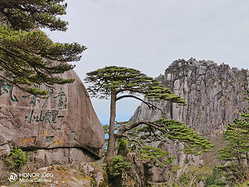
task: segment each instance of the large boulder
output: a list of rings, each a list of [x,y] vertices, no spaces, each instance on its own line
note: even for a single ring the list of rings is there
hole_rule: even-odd
[[[102,126],[93,108],[88,94],[83,84],[74,71],[70,71],[63,74],[61,78],[74,78],[75,82],[70,84],[60,85],[55,85],[51,87],[43,85],[41,87],[50,91],[46,98],[40,98],[25,92],[5,81],[0,81],[1,90],[0,103],[0,156],[8,154],[13,147],[21,148],[25,151],[29,151],[32,159],[37,158],[41,163],[50,164],[61,162],[63,163],[74,160],[85,161],[93,160],[102,157],[104,150],[104,134]],[[61,159],[66,156],[67,159]],[[78,156],[82,154],[86,156]]]

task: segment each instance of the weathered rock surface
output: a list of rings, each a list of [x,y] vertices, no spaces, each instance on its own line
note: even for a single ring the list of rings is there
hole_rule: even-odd
[[[249,71],[244,69],[240,70],[236,68],[231,68],[225,64],[218,65],[212,61],[198,61],[192,58],[188,61],[182,60],[176,60],[165,70],[165,74],[158,77],[157,78],[161,83],[172,90],[176,94],[181,96],[186,102],[188,106],[181,106],[177,104],[172,104],[168,102],[161,102],[156,105],[163,109],[166,114],[166,118],[179,121],[185,124],[199,134],[203,135],[206,137],[219,137],[221,140],[221,134],[225,131],[227,124],[232,123],[235,118],[240,117],[240,113],[246,111],[248,103],[244,98],[249,85]],[[170,155],[176,157],[172,163],[181,167],[178,174],[183,172],[187,162],[192,165],[194,164],[197,166],[203,162],[198,156],[184,155],[183,151],[178,151],[184,147],[180,142],[175,142],[169,141],[168,144],[153,145],[169,151]],[[144,120],[155,120],[162,117],[162,113],[158,111],[154,111],[148,108],[145,104],[141,104],[137,109],[130,120],[134,122]],[[162,169],[153,167],[148,171],[150,181],[154,183],[165,181],[165,177],[167,174],[167,169],[163,168]],[[206,155],[204,156],[216,159],[217,153],[212,153],[215,155]],[[216,161],[208,159],[209,161],[214,162]]]
[[[248,105],[247,101],[244,98],[248,88],[249,74],[249,70],[240,70],[236,68],[231,68],[225,64],[218,65],[212,61],[198,61],[192,58],[188,61],[182,60],[176,60],[165,70],[165,74],[158,77],[157,78],[161,83],[172,90],[176,94],[181,96],[186,102],[188,106],[180,106],[177,104],[173,104],[166,102],[159,103],[158,106],[162,107],[167,115],[168,118],[183,122],[184,124],[193,129],[198,133],[204,135],[208,135],[223,132],[225,129],[227,124],[230,123],[244,111]],[[161,117],[161,113],[157,111],[153,111],[143,104],[138,107],[131,119],[132,121],[145,120],[154,120]]]
[[[55,163],[63,163],[76,160],[83,161],[87,161],[102,157],[104,150],[104,134],[102,126],[93,108],[87,92],[83,84],[74,71],[70,71],[62,75],[63,78],[74,78],[75,82],[71,84],[60,85],[56,85],[52,87],[42,87],[49,91],[48,98],[44,99],[39,98],[24,92],[5,81],[1,89],[2,93],[0,97],[0,156],[8,154],[12,148],[16,147],[30,151],[31,157],[38,160],[42,163],[48,165]]]

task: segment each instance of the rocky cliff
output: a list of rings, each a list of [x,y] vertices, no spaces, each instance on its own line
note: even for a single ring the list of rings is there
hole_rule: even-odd
[[[49,91],[46,100],[24,92],[5,81],[1,87],[0,106],[0,157],[8,154],[12,148],[17,147],[29,152],[30,160],[39,167],[53,164],[78,163],[82,161],[91,161],[103,156],[104,150],[104,133],[100,122],[96,115],[87,92],[83,84],[74,71],[70,71],[62,75],[64,79],[73,78],[76,80],[73,84],[58,85],[51,87],[40,86]]]
[[[170,155],[175,157],[173,163],[181,167],[178,171],[178,176],[183,173],[188,164],[198,166],[198,164],[207,163],[213,166],[217,163],[218,149],[220,149],[224,143],[222,143],[221,134],[225,131],[227,123],[232,123],[235,118],[239,117],[241,112],[245,112],[248,103],[244,98],[249,85],[249,71],[244,69],[240,70],[236,68],[231,68],[225,64],[218,65],[212,61],[198,61],[192,58],[187,61],[185,60],[175,60],[165,71],[165,73],[157,78],[161,83],[172,90],[176,94],[181,96],[186,101],[187,105],[183,106],[166,102],[161,102],[157,103],[158,107],[163,108],[165,114],[163,116],[161,112],[151,110],[144,103],[139,106],[130,120],[134,122],[142,120],[155,120],[164,117],[176,120],[182,122],[199,134],[203,135],[216,145],[209,154],[205,154],[201,157],[186,155],[181,150],[184,146],[177,141],[173,142],[171,141],[167,144],[155,145],[162,149],[169,151]],[[152,167],[146,170],[148,180],[154,184],[167,181],[167,168],[158,168]]]
[[[204,135],[209,135],[222,132],[225,130],[227,124],[232,122],[234,118],[239,117],[240,113],[244,111],[248,105],[247,101],[244,99],[246,90],[248,89],[249,71],[244,69],[240,70],[236,68],[230,68],[229,65],[224,64],[218,65],[212,61],[198,61],[192,58],[188,61],[182,60],[175,60],[165,71],[165,73],[157,78],[161,83],[172,90],[176,94],[181,96],[186,102],[188,106],[180,106],[176,104],[173,104],[166,102],[157,103],[164,111],[168,115],[165,117],[180,121],[196,131],[198,133]],[[153,120],[157,119],[163,115],[159,112],[150,110],[146,105],[143,104],[138,107],[131,119],[133,121],[137,121],[142,119]]]

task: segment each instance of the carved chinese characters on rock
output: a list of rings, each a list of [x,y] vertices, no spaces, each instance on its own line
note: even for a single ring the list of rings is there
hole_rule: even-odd
[[[14,94],[13,96],[13,89],[14,85],[10,83],[6,80],[0,80],[0,84],[1,88],[0,87],[1,92],[0,96],[5,95],[3,94],[8,94],[11,101],[14,102],[18,102],[18,100]]]
[[[24,117],[26,122],[30,124],[33,123],[54,124],[58,122],[58,120],[65,117],[63,113],[64,110],[67,110],[67,95],[64,89],[60,87],[54,88],[46,86],[47,87],[45,89],[49,92],[45,99],[43,99],[37,96],[31,94],[25,93],[21,96],[23,97],[17,98],[13,93],[13,87],[15,86],[6,80],[0,80],[0,90],[1,88],[0,96],[9,94],[8,95],[8,96],[11,102],[13,102],[17,103],[22,100],[24,100],[28,103],[30,107],[30,111],[26,113]],[[35,87],[39,88],[42,86],[38,85],[34,85]],[[44,89],[44,87],[41,88]]]
[[[44,84],[31,86],[43,90],[47,90],[47,95],[43,96],[39,96],[31,94],[20,89],[13,83],[14,78],[5,78],[7,74],[0,75],[0,133],[0,155],[7,153],[14,147],[20,148],[26,151],[34,152],[32,159],[36,157],[39,161],[46,158],[45,163],[50,163],[47,159],[51,159],[51,164],[54,160],[53,155],[60,157],[56,154],[64,154],[64,150],[69,150],[68,154],[75,150],[81,154],[85,154],[85,150],[89,150],[94,156],[101,157],[103,152],[104,136],[101,124],[93,108],[89,97],[83,83],[74,71],[70,71],[57,75],[64,79],[75,79],[74,83],[70,84],[58,84],[52,85]],[[88,159],[88,157],[82,156],[83,159]],[[72,121],[78,121],[73,124]],[[76,153],[72,152],[77,157]],[[48,156],[43,157],[44,154]]]
[[[40,122],[46,124],[57,123],[58,119],[64,118],[62,111],[67,109],[67,97],[65,93],[64,91],[63,93],[62,87],[56,94],[53,88],[47,87],[47,91],[49,91],[49,93],[46,99],[42,99],[37,97],[38,96],[30,95],[26,95],[21,98],[29,100],[29,103],[32,109],[29,114],[25,116],[25,120],[29,123],[38,123]]]
[[[0,97],[2,97],[2,101],[13,106],[13,107],[18,106],[23,111],[20,114],[26,124],[27,125],[31,125],[35,128],[33,132],[38,132],[29,134],[28,136],[20,134],[20,136],[17,140],[17,143],[21,146],[30,146],[36,143],[46,143],[46,142],[55,146],[61,146],[62,142],[62,136],[59,135],[53,130],[55,126],[60,127],[66,117],[68,108],[68,102],[67,87],[63,86],[56,86],[52,87],[41,85],[34,85],[34,87],[44,90],[44,89],[48,91],[48,93],[45,98],[40,97],[26,92],[20,92],[20,90],[17,91],[15,86],[7,80],[0,80]]]

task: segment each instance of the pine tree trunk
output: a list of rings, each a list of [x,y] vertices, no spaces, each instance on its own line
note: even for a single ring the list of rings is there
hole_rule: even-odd
[[[114,130],[115,126],[116,110],[116,93],[114,92],[112,92],[111,95],[110,113],[110,117],[109,130],[109,138],[107,151],[105,160],[107,161],[105,162],[109,162],[114,155],[115,151],[115,138],[114,134],[115,136]]]

